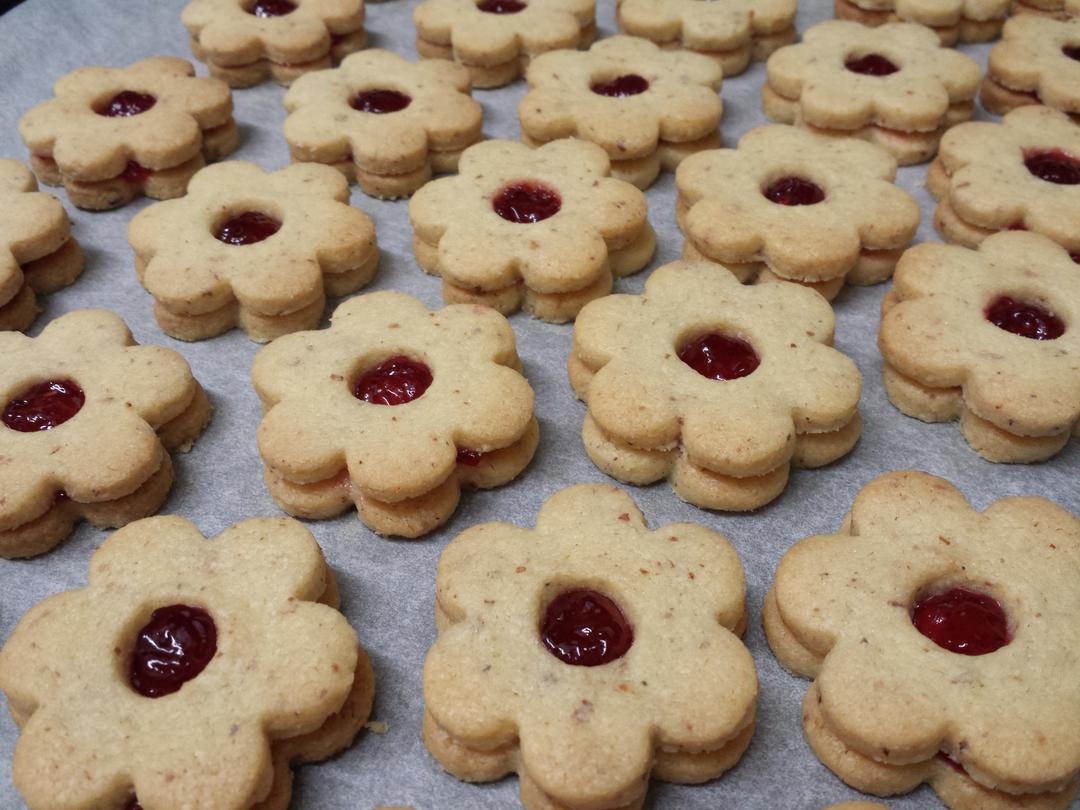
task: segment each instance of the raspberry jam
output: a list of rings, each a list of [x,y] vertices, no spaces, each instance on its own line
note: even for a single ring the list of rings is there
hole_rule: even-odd
[[[677,352],[679,359],[703,376],[715,380],[731,380],[748,376],[758,368],[760,360],[753,347],[746,341],[719,333],[712,332],[700,336],[684,344]]]
[[[462,464],[467,466],[476,467],[480,464],[487,454],[473,449],[458,447],[456,459],[458,464]]]
[[[1065,56],[1074,60],[1080,61],[1080,46],[1063,46],[1062,51]]]
[[[962,765],[943,751],[939,751],[935,756],[939,760],[943,761],[947,764],[955,771],[967,777],[967,772]]]
[[[69,379],[45,381],[31,386],[9,401],[3,411],[2,420],[7,427],[20,432],[33,432],[49,430],[62,424],[76,415],[81,409],[85,401],[84,392],[76,383]]]
[[[408,403],[422,396],[434,380],[428,365],[400,355],[389,358],[360,376],[353,385],[352,393],[357,399],[374,404],[392,406]]]
[[[296,4],[287,0],[257,0],[247,8],[248,13],[252,14],[258,17],[265,18],[283,16],[291,13],[297,9]]]
[[[121,179],[130,184],[142,184],[152,175],[153,171],[130,159],[120,177]]]
[[[156,698],[177,692],[184,684],[199,675],[215,655],[217,648],[216,626],[210,615],[202,608],[179,604],[159,608],[154,611],[149,621],[138,633],[130,662],[129,677],[132,688],[145,697]]]
[[[411,102],[411,97],[403,93],[393,90],[376,89],[356,93],[350,100],[350,105],[358,111],[379,114],[386,114],[400,111],[408,107]]]
[[[858,58],[850,57],[845,62],[846,69],[859,74],[875,76],[885,76],[897,72],[900,68],[887,58],[879,54],[872,53]]]
[[[144,810],[138,800],[137,796],[133,795],[129,800],[124,806],[123,810]]]
[[[157,99],[152,95],[125,90],[115,95],[103,105],[94,109],[97,114],[108,117],[129,117],[138,115],[147,111],[155,105]]]
[[[245,211],[232,217],[222,224],[214,234],[215,238],[222,242],[236,246],[248,245],[260,242],[275,234],[281,228],[281,222],[265,214],[255,211]]]
[[[1080,264],[1080,252],[1073,252],[1069,254],[1071,258],[1075,263]]]
[[[637,95],[645,92],[649,87],[649,82],[642,76],[635,74],[625,74],[607,82],[596,82],[591,85],[592,92],[601,95],[611,97],[625,97]]]
[[[476,6],[482,12],[497,14],[512,14],[520,12],[526,8],[526,4],[520,0],[484,0]]]
[[[573,589],[560,594],[548,604],[540,626],[541,640],[548,651],[565,663],[577,666],[597,666],[609,663],[623,656],[631,647],[633,640],[633,628],[614,600],[591,589]]]
[[[763,191],[764,196],[772,202],[787,206],[795,206],[812,205],[822,202],[825,198],[824,190],[815,183],[796,176],[785,176],[775,181]]]
[[[1001,329],[1017,335],[1036,340],[1053,340],[1065,333],[1065,326],[1061,319],[1045,308],[1036,304],[1016,300],[1008,296],[1001,296],[990,303],[985,312],[986,319]]]
[[[1044,151],[1030,151],[1025,153],[1024,162],[1030,173],[1045,181],[1057,184],[1068,185],[1075,185],[1080,184],[1080,159],[1075,157],[1059,149]]]
[[[506,187],[496,194],[492,201],[493,208],[498,215],[508,221],[519,224],[536,223],[557,214],[561,207],[561,198],[556,191],[540,183],[525,181]]]
[[[972,656],[988,654],[1008,644],[1011,640],[1006,615],[1001,605],[990,596],[964,588],[953,588],[947,591],[918,599],[912,610],[912,622],[919,632],[941,647],[952,652]]]

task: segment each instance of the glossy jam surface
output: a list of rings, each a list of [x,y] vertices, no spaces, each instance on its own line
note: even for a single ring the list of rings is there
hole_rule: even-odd
[[[967,777],[967,772],[962,765],[943,751],[939,751],[935,756],[939,759],[945,762],[955,771]]]
[[[1075,60],[1080,61],[1080,46],[1064,46],[1062,49],[1063,54],[1069,58]]]
[[[649,87],[649,82],[642,76],[635,74],[625,74],[606,82],[596,82],[591,85],[591,92],[608,97],[627,97],[644,93]]]
[[[1047,182],[1064,185],[1075,185],[1080,184],[1080,159],[1075,157],[1060,150],[1051,150],[1047,151],[1033,151],[1025,154],[1024,163],[1030,173]]]
[[[133,795],[125,805],[123,810],[144,810],[138,800],[137,796]]]
[[[863,75],[878,76],[886,76],[897,72],[900,68],[887,58],[879,54],[873,53],[857,58],[850,58],[845,61],[845,66],[847,70]]]
[[[155,105],[157,99],[152,95],[125,90],[115,95],[105,104],[95,109],[96,114],[108,117],[129,117],[138,115],[147,111]]]
[[[483,12],[497,14],[512,14],[517,13],[525,9],[527,4],[518,0],[485,0],[477,5],[478,9]]]
[[[704,377],[715,380],[731,380],[748,376],[758,368],[761,361],[751,344],[741,339],[715,332],[702,335],[684,344],[678,349],[677,357]]]
[[[496,194],[492,201],[493,208],[500,217],[513,223],[526,224],[542,221],[556,214],[561,208],[561,198],[555,190],[536,182],[521,182],[504,188]]]
[[[215,622],[204,609],[190,605],[176,604],[154,610],[149,621],[138,633],[130,662],[129,677],[132,688],[144,697],[157,698],[177,692],[187,682],[199,675],[215,655],[217,648],[217,634]]]
[[[1069,254],[1071,259],[1076,263],[1080,265],[1080,252],[1074,252]]]
[[[423,395],[434,379],[428,365],[400,355],[390,358],[364,373],[353,385],[352,392],[355,397],[363,401],[380,405],[401,405],[412,401]]]
[[[386,114],[400,111],[408,107],[412,100],[410,96],[394,90],[376,89],[356,93],[350,100],[350,105],[358,111],[379,114]]]
[[[120,176],[124,181],[133,184],[142,184],[153,174],[152,170],[145,167],[135,161],[129,160],[124,170]]]
[[[214,234],[215,238],[222,242],[232,245],[240,246],[254,244],[262,241],[277,233],[281,226],[281,221],[262,213],[255,211],[245,211],[232,217],[221,225]]]
[[[34,432],[52,429],[68,421],[80,411],[85,401],[84,391],[71,379],[60,380],[49,380],[36,384],[21,392],[7,403],[2,414],[2,421],[7,427],[20,432]]]
[[[577,666],[597,666],[609,663],[625,655],[633,643],[633,628],[614,600],[591,589],[572,589],[559,594],[548,605],[541,623],[540,632],[542,643],[553,655],[565,663]]]
[[[988,654],[1008,644],[1011,639],[1006,615],[1000,603],[990,596],[964,588],[953,588],[946,591],[923,597],[917,600],[912,610],[912,622],[918,631],[941,647],[952,652],[972,656]]]
[[[287,0],[257,0],[246,8],[248,12],[258,17],[265,18],[283,16],[291,13],[297,9],[296,4]]]
[[[785,176],[775,181],[763,191],[764,196],[772,202],[787,206],[797,206],[812,205],[822,202],[825,198],[824,190],[815,183],[796,176]]]
[[[458,464],[474,467],[478,466],[487,454],[473,449],[458,447],[456,459]]]
[[[1036,340],[1053,340],[1065,333],[1065,325],[1060,318],[1040,305],[1016,300],[1008,296],[1000,296],[990,303],[985,312],[986,319],[998,327],[1013,334]]]

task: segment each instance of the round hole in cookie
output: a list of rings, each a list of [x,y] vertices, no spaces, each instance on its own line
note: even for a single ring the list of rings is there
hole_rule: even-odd
[[[589,86],[592,92],[599,95],[616,98],[630,97],[641,94],[648,90],[650,86],[648,80],[637,74],[625,74],[606,81],[595,81]]]
[[[352,394],[359,400],[373,404],[392,406],[405,404],[421,397],[433,382],[433,376],[429,367],[424,363],[404,355],[395,355],[366,370],[356,378],[351,387]]]
[[[349,103],[355,109],[361,112],[380,114],[385,114],[397,112],[403,110],[409,106],[412,100],[410,96],[395,90],[387,89],[374,89],[356,92],[352,97]]]
[[[717,331],[711,331],[684,342],[677,348],[677,355],[680,360],[702,376],[716,381],[727,381],[749,376],[760,366],[760,358],[751,344],[745,340]]]
[[[813,205],[824,201],[826,196],[824,190],[814,182],[795,175],[789,175],[780,178],[769,184],[762,192],[764,196],[772,202],[787,206],[800,206]]]
[[[1080,61],[1080,45],[1067,45],[1062,47],[1062,51],[1065,56],[1073,60]]]
[[[256,1],[246,6],[245,10],[249,13],[261,18],[266,18],[284,16],[289,14],[296,10],[297,5],[289,0],[254,0]]]
[[[538,181],[525,180],[504,187],[492,198],[492,208],[502,219],[518,224],[531,224],[547,219],[558,213],[561,208],[561,198],[557,191]]]
[[[8,401],[3,411],[2,420],[7,427],[18,432],[34,432],[52,429],[68,421],[80,411],[85,402],[85,394],[78,384],[67,378],[56,380],[46,380],[27,387]]]
[[[1056,314],[1040,304],[1022,300],[1006,295],[1000,295],[987,305],[984,314],[988,321],[1003,330],[1019,336],[1035,340],[1054,340],[1065,333],[1065,324]]]
[[[985,655],[1003,647],[1012,640],[1007,617],[1001,604],[990,595],[962,587],[952,587],[945,590],[933,590],[917,597],[911,609],[911,621],[918,631],[939,646],[951,652],[971,656]]]
[[[1075,185],[1080,184],[1080,159],[1060,149],[1048,150],[1025,150],[1024,155],[1024,163],[1031,174],[1047,182],[1063,185]]]
[[[618,605],[611,597],[589,588],[573,588],[559,593],[545,606],[539,628],[541,642],[549,652],[564,663],[576,666],[600,666],[621,658],[631,647],[634,635],[632,625]]]
[[[217,628],[210,614],[204,608],[182,604],[173,604],[156,609],[137,633],[131,654],[128,673],[130,685],[139,694],[152,699],[178,692],[184,684],[198,676],[213,658],[217,650]]]
[[[483,0],[477,4],[477,8],[482,12],[496,14],[512,14],[519,13],[527,7],[526,3],[519,0]]]
[[[862,75],[876,76],[880,77],[890,75],[899,71],[900,67],[885,56],[877,53],[871,53],[860,56],[851,55],[846,58],[844,65],[847,70]]]
[[[106,101],[94,107],[94,111],[99,115],[109,117],[132,117],[146,112],[156,104],[156,97],[150,94],[146,94],[128,90],[124,90],[116,94]]]
[[[263,241],[276,234],[281,227],[281,221],[263,212],[252,210],[246,210],[230,216],[214,230],[214,235],[217,240],[230,245],[241,246],[253,244]]]

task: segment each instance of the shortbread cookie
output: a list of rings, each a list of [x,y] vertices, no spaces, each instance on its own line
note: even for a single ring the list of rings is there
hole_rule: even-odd
[[[788,670],[813,680],[803,704],[803,725],[808,742],[822,762],[854,788],[881,796],[908,792],[927,782],[951,810],[1066,810],[1076,792],[1080,763],[1080,679],[1073,677],[1080,655],[1075,618],[1080,608],[1080,520],[1042,497],[1005,498],[977,513],[948,481],[920,472],[906,471],[881,475],[863,488],[838,533],[803,539],[784,555],[765,603],[764,626],[773,652]]]
[[[488,489],[517,477],[531,459],[539,441],[532,388],[521,374],[513,332],[505,318],[487,307],[455,304],[433,313],[407,294],[386,291],[355,297],[337,307],[328,330],[296,333],[277,339],[257,354],[252,371],[253,382],[266,412],[256,434],[271,495],[290,514],[311,519],[339,515],[354,504],[362,521],[379,534],[413,538],[437,528],[455,512],[462,485]]]
[[[156,203],[132,218],[128,230],[139,280],[155,299],[155,317],[164,332],[181,340],[201,340],[240,326],[253,340],[264,342],[286,333],[318,327],[328,297],[355,292],[373,278],[379,257],[373,222],[365,213],[348,205],[349,182],[331,167],[300,163],[269,174],[254,163],[231,161],[203,169],[192,179],[188,194],[182,199]]]
[[[779,49],[767,62],[767,81],[762,90],[765,114],[771,119],[817,130],[831,135],[872,141],[884,147],[904,166],[932,159],[946,129],[971,117],[981,72],[975,59],[942,46],[936,36],[924,26],[908,23],[889,23],[873,29],[850,21],[836,20],[819,23],[805,32],[801,43]]]
[[[1069,19],[1075,17],[1080,17],[1080,0],[1013,0],[1011,7],[1011,13],[1015,15],[1030,14],[1061,20]]]
[[[999,37],[1011,0],[916,0],[835,0],[836,18],[854,21],[865,25],[876,26],[897,21],[917,23],[932,28],[938,35],[942,45],[951,46],[958,42],[986,42]]]
[[[363,48],[366,43],[364,0],[193,0],[182,10],[181,19],[189,34],[190,47],[196,58],[206,63],[211,74],[236,88],[252,86],[268,79],[287,85],[305,73],[329,68],[347,55]]]
[[[965,438],[979,454],[990,461],[1026,463],[1043,460],[1060,451],[1080,427],[1080,377],[1076,372],[1076,358],[1080,351],[1080,269],[1064,250],[1041,235],[1010,231],[986,238],[978,250],[927,242],[909,250],[899,263],[893,287],[885,301],[878,343],[883,356],[885,389],[894,405],[906,414],[929,422],[959,419]]]
[[[84,255],[78,243],[70,234],[70,221],[60,202],[51,195],[37,191],[38,186],[31,171],[17,160],[0,159],[0,253],[0,330],[24,330],[31,324],[39,310],[35,293],[49,293],[68,286],[81,274],[84,264]]]
[[[195,77],[193,65],[175,57],[152,57],[125,68],[87,67],[70,72],[54,84],[54,98],[31,109],[19,121],[19,131],[30,152],[31,164],[39,180],[49,185],[63,185],[71,202],[78,207],[96,210],[117,208],[142,194],[158,200],[182,196],[192,175],[207,162],[220,159],[238,147],[239,135],[232,113],[232,98],[227,84],[215,78]]]
[[[608,177],[611,162],[603,149],[586,141],[562,139],[533,150],[517,142],[498,140],[474,145],[463,156],[459,175],[430,182],[410,201],[409,214],[414,230],[413,247],[420,267],[443,278],[443,299],[449,303],[476,303],[488,305],[507,315],[521,308],[541,319],[556,323],[572,320],[587,302],[611,292],[613,277],[637,273],[652,257],[657,238],[647,219],[647,204],[644,194],[633,185]]]
[[[778,497],[786,485],[791,465],[818,468],[850,452],[862,428],[858,411],[862,379],[853,361],[831,347],[835,319],[824,298],[795,284],[742,285],[733,274],[711,263],[681,261],[654,270],[641,296],[614,295],[589,303],[577,317],[568,368],[571,384],[588,406],[582,433],[587,454],[602,471],[621,481],[641,486],[667,477],[679,497],[701,507],[732,511],[753,510]]]
[[[948,133],[942,142],[941,152],[928,171],[927,188],[940,200],[935,214],[935,226],[947,241],[976,248],[991,233],[1008,230],[1029,230],[1049,236],[1076,256],[1080,251],[1080,129],[1065,114],[1043,106],[1026,106],[1008,113],[1001,123],[969,122]]]
[[[695,0],[618,0],[617,15],[620,28],[627,34],[648,39],[665,48],[681,48],[697,52],[715,59],[721,65],[725,78],[744,72],[751,60],[764,60],[778,48],[796,41],[795,27],[796,0],[714,0],[710,2]]]
[[[715,61],[692,52],[663,50],[651,42],[635,37],[618,36],[600,41],[586,52],[563,51],[547,54],[533,61],[526,74],[530,90],[517,104],[523,141],[534,146],[559,138],[576,137],[601,145],[611,158],[611,175],[647,189],[663,168],[673,172],[683,158],[694,152],[719,146],[722,106],[719,91],[723,72]]]
[[[21,730],[12,767],[13,782],[31,808],[178,808],[284,810],[291,791],[290,762],[322,760],[349,745],[370,713],[374,684],[370,664],[351,627],[338,609],[334,578],[310,532],[295,520],[262,518],[240,522],[209,542],[190,521],[171,516],[143,519],[115,533],[91,556],[88,587],[51,596],[24,615],[0,653],[0,687]]]
[[[723,265],[745,281],[766,269],[783,280],[839,287],[842,283],[875,284],[888,279],[901,253],[914,237],[921,214],[914,198],[894,184],[897,162],[880,146],[853,139],[831,139],[806,130],[784,125],[768,125],[752,130],[741,138],[736,149],[711,150],[688,157],[679,167],[676,179],[678,190],[677,215],[692,256],[704,256]]]
[[[671,783],[698,783],[713,779],[736,764],[751,741],[755,724],[757,682],[753,660],[739,638],[746,626],[744,574],[736,551],[721,534],[694,523],[671,524],[650,532],[641,511],[627,494],[611,485],[583,484],[558,491],[541,508],[534,531],[498,521],[473,527],[452,540],[440,557],[436,582],[436,616],[439,634],[425,661],[423,682],[425,703],[424,744],[446,770],[466,781],[491,781],[514,771],[519,775],[521,800],[527,810],[642,807],[650,775]],[[709,677],[688,677],[688,666]]]
[[[28,557],[47,552],[69,535],[77,521],[85,519],[98,526],[115,528],[158,511],[172,484],[171,450],[187,451],[210,419],[210,407],[205,394],[181,355],[159,346],[137,346],[121,317],[104,310],[78,310],[51,321],[36,339],[14,332],[0,332],[0,423],[0,507],[0,557]]]
[[[531,59],[544,52],[565,48],[587,47],[596,39],[595,0],[425,0],[414,9],[413,17],[417,33],[416,50],[424,58],[452,59],[468,68],[474,87],[489,88],[508,84],[523,74]]]
[[[1003,40],[992,48],[989,55],[987,74],[981,83],[980,97],[984,107],[996,114],[1002,115],[1019,106],[1042,104],[1070,114],[1075,122],[1080,123],[1080,17],[1069,21],[1059,21],[1033,15],[1022,15],[1011,20],[1005,25]]]
[[[356,182],[369,195],[382,198],[407,197],[429,180],[433,174],[456,171],[461,151],[482,138],[482,108],[470,95],[469,73],[459,65],[443,60],[409,61],[387,50],[372,50],[349,56],[337,70],[323,71],[299,79],[284,97],[288,116],[283,127],[293,160],[318,162],[334,166]]]

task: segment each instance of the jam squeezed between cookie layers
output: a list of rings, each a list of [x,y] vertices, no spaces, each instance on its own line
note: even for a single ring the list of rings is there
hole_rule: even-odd
[[[593,93],[609,97],[619,98],[633,96],[643,93],[649,89],[649,82],[643,77],[637,74],[625,74],[606,82],[594,82],[590,88]]]
[[[129,160],[124,170],[120,176],[121,179],[131,184],[138,185],[142,184],[153,174],[153,170],[141,165],[135,161]]]
[[[764,196],[772,202],[787,206],[795,206],[814,205],[825,200],[825,192],[821,187],[812,182],[796,176],[785,176],[773,182],[763,192]]]
[[[408,107],[412,101],[411,97],[398,91],[387,89],[374,89],[370,90],[357,92],[350,100],[350,106],[361,112],[380,114],[386,114],[401,111]]]
[[[484,0],[476,5],[480,11],[487,13],[500,14],[512,14],[517,13],[523,10],[527,7],[526,3],[519,0]]]
[[[677,352],[679,359],[703,376],[718,381],[734,380],[752,374],[760,364],[760,359],[752,345],[744,340],[716,332],[711,332],[700,336],[682,345]]]
[[[613,599],[590,589],[580,588],[562,592],[548,604],[540,626],[541,641],[550,653],[565,663],[577,666],[600,666],[616,660],[626,654],[633,642],[633,627]]]
[[[1080,46],[1063,46],[1062,51],[1065,56],[1074,60],[1080,61]]]
[[[1065,333],[1065,324],[1057,315],[1037,304],[1020,301],[1008,296],[1000,296],[989,304],[985,312],[985,318],[999,328],[1016,335],[1035,340],[1053,340]]]
[[[250,13],[261,18],[267,18],[288,15],[297,9],[296,4],[287,0],[257,0],[245,9]]]
[[[1024,163],[1031,174],[1047,182],[1063,185],[1075,185],[1080,184],[1080,159],[1059,149],[1051,150],[1027,150],[1024,155]]]
[[[281,222],[273,217],[257,211],[244,211],[232,217],[223,223],[214,234],[216,239],[227,244],[239,246],[248,245],[260,242],[277,233],[281,226]]]
[[[49,430],[66,422],[77,414],[85,404],[85,393],[74,381],[68,379],[42,381],[21,392],[7,403],[2,415],[2,421],[7,427],[20,432],[33,432]]]
[[[473,449],[458,447],[456,458],[457,463],[473,467],[479,466],[487,454]]]
[[[918,631],[939,646],[951,652],[971,656],[985,655],[1003,647],[1011,641],[1007,617],[1000,603],[991,596],[965,588],[957,588],[920,598],[912,608],[912,622]]]
[[[425,364],[402,355],[397,355],[390,358],[364,373],[353,383],[352,392],[357,399],[374,404],[391,406],[404,404],[412,401],[423,395],[432,383],[433,376],[429,367]]]
[[[94,109],[97,114],[108,117],[131,117],[144,113],[153,107],[157,100],[155,96],[134,91],[125,90],[115,95],[103,105]]]
[[[862,75],[879,76],[887,76],[899,71],[900,67],[884,56],[876,53],[872,53],[859,57],[849,57],[845,62],[845,69]]]
[[[501,190],[492,200],[493,209],[502,218],[513,223],[522,224],[536,223],[554,216],[561,208],[561,198],[556,191],[541,183],[533,181],[523,181],[509,186]]]
[[[199,675],[215,655],[217,648],[217,632],[215,623],[207,611],[195,606],[176,604],[156,609],[137,635],[129,666],[129,681],[134,690],[145,697],[156,698],[177,692],[187,682]]]

